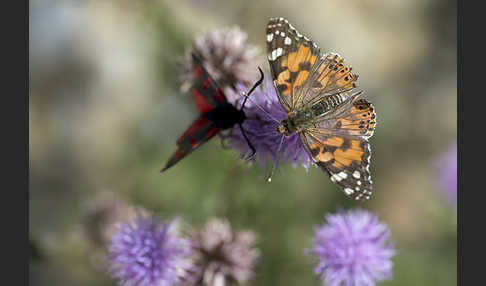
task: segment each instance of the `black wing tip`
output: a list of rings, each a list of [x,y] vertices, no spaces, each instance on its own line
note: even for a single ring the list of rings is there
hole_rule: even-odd
[[[277,22],[283,22],[287,23],[289,21],[284,17],[269,17],[269,23],[270,21]]]
[[[360,203],[362,203],[370,201],[370,200],[372,196],[371,194],[363,195],[362,193],[360,196],[356,196],[350,197],[352,199]]]
[[[174,165],[169,163],[171,162],[167,163],[165,167],[159,171],[161,172],[159,173],[162,173]]]
[[[267,29],[271,28],[275,28],[277,25],[288,25],[289,23],[289,22],[286,18],[282,17],[269,17],[268,20],[267,25]],[[276,26],[268,27],[271,25],[275,25]]]

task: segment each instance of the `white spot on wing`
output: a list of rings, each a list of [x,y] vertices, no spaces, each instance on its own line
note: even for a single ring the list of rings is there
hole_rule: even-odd
[[[353,172],[353,177],[355,177],[357,179],[361,178],[360,177],[360,172],[356,170],[356,171]]]
[[[342,179],[346,179],[347,178],[347,174],[343,171],[339,173],[338,176],[340,176]]]
[[[268,34],[267,37],[267,42],[271,42],[273,38],[273,34]]]
[[[347,175],[343,172],[341,172],[337,174],[334,174],[331,176],[331,180],[335,180],[332,182],[336,181],[339,182],[344,179],[345,179]]]
[[[339,183],[342,179],[342,178],[336,174],[333,174],[331,177],[331,181],[334,182],[338,181]]]
[[[353,190],[349,188],[345,188],[344,191],[347,195],[350,195],[355,192]]]
[[[289,37],[286,37],[284,41],[285,46],[286,45],[290,45],[292,41]]]
[[[269,60],[273,61],[277,59],[278,57],[282,55],[283,51],[283,49],[282,48],[278,48],[274,50],[273,50],[269,56]]]

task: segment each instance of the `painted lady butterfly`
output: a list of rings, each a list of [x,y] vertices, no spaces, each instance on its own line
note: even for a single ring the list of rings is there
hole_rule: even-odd
[[[287,118],[281,121],[277,131],[287,136],[298,132],[301,141],[307,152],[316,164],[329,174],[331,181],[335,182],[344,192],[348,196],[357,200],[364,200],[369,199],[372,193],[372,182],[369,169],[371,153],[368,138],[372,136],[376,125],[376,113],[370,102],[358,98],[363,92],[355,87],[358,76],[353,73],[351,67],[346,66],[342,57],[335,53],[321,54],[319,48],[316,43],[300,33],[284,18],[271,18],[266,29],[267,52],[273,81],[280,103],[287,113]]]

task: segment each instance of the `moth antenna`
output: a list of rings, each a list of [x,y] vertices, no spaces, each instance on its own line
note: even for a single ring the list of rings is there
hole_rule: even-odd
[[[259,66],[258,69],[260,73],[260,78],[253,86],[248,92],[245,96],[243,103],[240,108],[240,112],[242,110],[246,102],[249,97],[249,95],[253,92],[255,88],[261,84],[263,82],[264,76],[263,72]]]
[[[273,166],[270,174],[267,180],[269,182],[271,182],[275,171],[278,166],[280,160],[281,154],[281,149],[285,135],[282,134],[282,135],[278,148],[276,152],[277,153],[277,157],[275,162]]]
[[[245,97],[244,101],[241,107],[240,106],[240,111],[242,110],[247,100],[249,100],[254,104],[265,114],[270,118],[276,122],[280,124],[280,121],[278,120],[274,117],[261,106],[250,98],[249,95],[253,92],[255,88],[263,82],[264,76],[263,72],[259,66],[258,69],[260,73],[261,76],[257,83],[252,87],[248,93],[242,92],[242,96]]]

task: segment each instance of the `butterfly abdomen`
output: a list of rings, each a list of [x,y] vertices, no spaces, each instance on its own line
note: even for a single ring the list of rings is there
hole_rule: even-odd
[[[319,105],[323,107],[323,112],[320,113],[315,115],[317,116],[321,115],[332,109],[334,109],[342,103],[345,99],[345,97],[340,94],[334,94],[325,98],[321,101],[312,106],[311,109],[315,107],[313,106]]]

